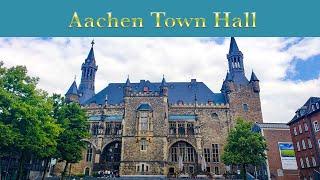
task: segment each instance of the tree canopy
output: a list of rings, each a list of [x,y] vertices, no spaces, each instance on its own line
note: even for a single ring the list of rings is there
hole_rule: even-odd
[[[39,78],[28,76],[26,66],[17,66],[6,68],[0,61],[0,159],[5,156],[19,158],[19,166],[17,179],[21,179],[24,173],[23,169],[25,162],[34,159],[46,159],[48,163],[52,157],[57,157],[72,163],[77,162],[81,159],[81,155],[84,145],[83,138],[88,137],[87,128],[87,121],[85,113],[77,103],[66,104],[60,95],[54,95],[50,97],[47,92],[36,88]]]
[[[239,118],[235,126],[228,135],[227,139],[227,143],[224,148],[224,151],[222,157],[223,162],[227,165],[240,165],[243,169],[245,175],[246,172],[246,165],[257,165],[261,164],[265,162],[266,156],[265,152],[267,148],[265,140],[260,133],[252,131],[253,124],[243,119]]]

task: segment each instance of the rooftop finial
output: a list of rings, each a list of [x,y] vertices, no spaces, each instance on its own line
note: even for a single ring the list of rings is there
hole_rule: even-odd
[[[91,43],[91,44],[93,48],[94,43],[95,45],[94,38]]]
[[[74,79],[75,82],[77,77],[77,76],[75,74]]]

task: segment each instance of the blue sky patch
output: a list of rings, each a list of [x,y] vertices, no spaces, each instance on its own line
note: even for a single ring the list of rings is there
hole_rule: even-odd
[[[319,77],[320,59],[320,55],[316,55],[318,56],[314,56],[306,60],[296,59],[294,59],[291,63],[291,67],[289,71],[288,69],[285,79],[288,80],[301,81],[305,81],[315,79]]]

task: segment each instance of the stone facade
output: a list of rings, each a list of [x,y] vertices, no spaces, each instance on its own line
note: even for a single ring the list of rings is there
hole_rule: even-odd
[[[130,83],[129,77],[126,83],[112,83],[100,92],[90,98],[84,103],[79,102],[89,115],[91,138],[87,140],[88,144],[88,149],[84,151],[84,158],[80,163],[72,165],[72,174],[94,173],[103,170],[109,170],[124,176],[140,175],[145,176],[153,175],[162,176],[174,176],[178,174],[187,174],[191,176],[206,173],[218,176],[223,174],[226,169],[220,158],[228,133],[235,123],[236,118],[241,117],[254,122],[262,122],[259,81],[253,72],[250,81],[244,76],[243,55],[232,37],[228,58],[230,75],[228,72],[222,86],[221,93],[213,93],[205,84],[194,79],[189,82],[176,83],[172,82],[166,82],[164,77],[161,83],[152,83],[148,81],[140,81],[140,83]],[[66,94],[67,99],[74,99],[75,91]],[[89,53],[94,57],[92,48]],[[87,59],[86,64],[94,61]],[[95,60],[92,67],[96,67]]]

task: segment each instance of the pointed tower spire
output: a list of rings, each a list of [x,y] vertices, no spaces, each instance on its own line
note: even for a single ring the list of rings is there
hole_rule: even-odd
[[[161,87],[166,87],[167,85],[164,74],[163,76],[161,84]]]
[[[78,104],[79,100],[78,91],[77,85],[75,79],[65,95],[66,101],[67,102],[77,102]]]
[[[168,96],[168,87],[167,83],[165,79],[165,78],[164,74],[162,80],[160,87],[160,94],[164,96]]]
[[[94,51],[93,47],[95,43],[93,39],[91,43],[91,48],[88,55],[86,60],[90,61],[95,63]]]
[[[132,91],[131,85],[129,77],[129,74],[126,81],[126,82],[124,86],[124,90],[123,88],[124,92],[125,97],[126,96],[130,96],[130,95]]]
[[[229,54],[235,53],[240,51],[239,50],[239,49],[237,45],[236,41],[234,37],[231,37],[230,46],[229,50]]]
[[[74,95],[78,95],[78,90],[77,85],[75,79],[74,81],[68,90],[66,94],[67,95],[72,95],[70,94]]]
[[[253,70],[251,76],[250,81],[250,82],[255,81],[259,81],[259,80],[255,74]]]
[[[82,71],[81,81],[79,87],[80,104],[83,104],[89,99],[95,95],[95,77],[98,66],[96,66],[96,61],[95,61],[93,45],[95,44],[93,40],[92,40],[91,44],[91,48],[87,57],[82,65],[81,69]]]
[[[240,84],[244,85],[248,84],[248,81],[246,77],[245,76],[244,66],[243,59],[243,55],[241,51],[239,50],[238,46],[234,37],[231,37],[229,53],[227,55],[228,62],[229,68],[229,80],[232,79],[235,83],[236,84]]]
[[[130,87],[131,82],[130,84],[130,82],[129,75],[128,75],[125,85],[126,87]]]

